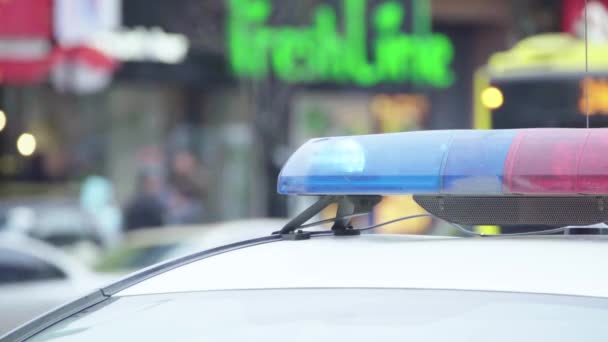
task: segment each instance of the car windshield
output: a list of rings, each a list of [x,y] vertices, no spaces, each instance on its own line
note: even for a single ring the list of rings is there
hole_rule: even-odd
[[[251,290],[219,291],[120,297],[109,299],[53,326],[29,340],[33,342],[110,341],[272,341],[427,341],[431,342],[456,341],[478,342],[493,341],[607,341],[608,332],[604,327],[608,313],[608,299],[546,295],[465,291],[382,289],[283,289],[279,290]]]

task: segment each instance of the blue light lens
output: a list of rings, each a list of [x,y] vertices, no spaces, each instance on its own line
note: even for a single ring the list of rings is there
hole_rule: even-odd
[[[359,174],[364,171],[365,161],[365,153],[362,147],[355,140],[346,138],[336,139],[330,144],[324,144],[320,141],[314,144],[311,157],[311,165],[312,172],[318,175],[346,175]]]
[[[318,139],[312,140],[301,147],[289,160],[280,174],[278,182],[278,192],[284,194],[375,194],[426,193],[438,193],[441,188],[440,172],[454,131],[429,131],[425,132],[417,132]]]
[[[442,193],[455,194],[495,194],[503,192],[502,184],[505,161],[516,132],[515,130],[477,130],[475,131],[458,132],[454,134],[450,147],[445,166],[442,173],[443,177]]]

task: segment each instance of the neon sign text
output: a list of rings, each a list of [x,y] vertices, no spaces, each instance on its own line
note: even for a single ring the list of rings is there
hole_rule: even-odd
[[[401,32],[405,14],[404,5],[395,1],[387,1],[377,6],[371,12],[370,22],[375,38],[368,43],[367,0],[343,0],[342,28],[338,27],[337,10],[326,4],[319,5],[314,11],[311,26],[271,26],[267,24],[272,8],[269,0],[229,0],[228,34],[231,66],[236,75],[257,79],[267,78],[272,72],[279,79],[289,82],[322,82],[353,83],[363,86],[370,86],[381,83],[394,83],[411,82],[416,85],[444,88],[453,84],[453,74],[450,66],[454,53],[452,43],[445,35],[433,33],[423,34]]]

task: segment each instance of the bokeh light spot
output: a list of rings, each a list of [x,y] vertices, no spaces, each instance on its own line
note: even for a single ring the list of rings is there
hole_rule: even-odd
[[[7,120],[7,119],[6,115],[4,111],[0,110],[0,132],[3,131],[6,126]]]
[[[19,153],[24,156],[30,156],[35,152],[37,143],[35,138],[32,134],[28,133],[25,133],[21,134],[17,141],[17,148]]]
[[[498,109],[503,105],[504,101],[503,92],[502,94],[501,90],[495,87],[488,87],[482,91],[481,96],[481,101],[484,106],[490,109]]]

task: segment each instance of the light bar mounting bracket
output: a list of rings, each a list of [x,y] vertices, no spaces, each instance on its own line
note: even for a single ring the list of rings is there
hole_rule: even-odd
[[[328,195],[321,198],[290,221],[279,231],[274,233],[282,235],[285,239],[296,240],[308,239],[310,236],[310,232],[306,232],[299,229],[310,219],[332,204],[337,204],[338,206],[335,219],[332,226],[331,231],[337,236],[359,235],[361,233],[351,226],[351,220],[353,215],[368,213],[381,201],[382,196],[366,195]]]

